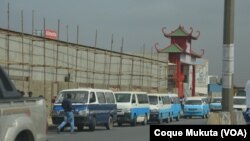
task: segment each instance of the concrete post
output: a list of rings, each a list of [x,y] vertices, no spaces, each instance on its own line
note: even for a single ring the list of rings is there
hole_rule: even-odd
[[[233,84],[234,64],[234,8],[235,0],[225,0],[224,14],[224,27],[223,46],[223,74],[222,78],[223,80],[222,85],[223,83],[222,96],[222,110],[225,111],[230,112],[233,116]]]

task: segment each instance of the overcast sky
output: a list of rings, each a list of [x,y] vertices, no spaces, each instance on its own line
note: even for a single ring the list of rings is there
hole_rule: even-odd
[[[191,26],[194,30],[194,35],[198,29],[201,33],[198,40],[192,40],[192,49],[199,53],[201,49],[205,50],[204,58],[209,60],[209,75],[222,75],[223,24],[224,10],[224,0],[135,0],[1,0],[0,7],[0,27],[7,28],[7,9],[8,1],[10,4],[10,28],[14,30],[21,31],[21,10],[23,10],[24,16],[24,31],[31,34],[32,16],[32,10],[34,10],[35,20],[35,29],[43,29],[43,18],[46,18],[46,27],[52,29],[57,30],[57,22],[59,18],[61,25],[60,40],[66,40],[66,25],[69,25],[69,42],[76,42],[76,34],[77,24],[80,28],[79,33],[79,43],[85,45],[94,46],[96,29],[97,31],[97,47],[106,49],[110,49],[111,36],[114,35],[114,50],[118,52],[121,45],[121,39],[124,38],[124,52],[139,52],[145,43],[146,51],[150,53],[152,47],[158,42],[160,48],[166,47],[169,43],[169,39],[165,38],[161,31],[161,27],[166,27],[167,32],[174,30],[181,24],[189,32]],[[250,78],[250,47],[249,43],[250,39],[250,8],[250,0],[235,0],[235,38],[234,42],[235,46],[234,61],[235,65],[234,76],[234,84],[240,86],[245,86],[246,81]]]

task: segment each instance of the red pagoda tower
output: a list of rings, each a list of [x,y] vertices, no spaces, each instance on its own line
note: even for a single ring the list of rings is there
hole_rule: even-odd
[[[191,31],[189,33],[185,30],[183,26],[180,25],[178,28],[173,31],[169,33],[167,33],[163,30],[167,29],[164,27],[162,28],[162,32],[166,38],[170,38],[171,42],[167,47],[160,49],[157,47],[158,43],[154,44],[157,51],[157,53],[168,53],[169,58],[168,58],[170,63],[172,63],[176,64],[176,71],[174,75],[174,79],[178,90],[178,96],[183,98],[184,94],[184,90],[183,83],[184,79],[189,73],[189,71],[184,74],[184,69],[186,68],[190,68],[191,65],[192,81],[192,85],[191,90],[192,96],[195,96],[195,71],[196,59],[202,57],[204,53],[203,49],[201,54],[196,53],[192,50],[191,43],[192,40],[197,40],[200,35],[199,31],[196,32],[199,33],[195,36],[191,34],[193,34],[193,30],[194,29],[190,28]]]

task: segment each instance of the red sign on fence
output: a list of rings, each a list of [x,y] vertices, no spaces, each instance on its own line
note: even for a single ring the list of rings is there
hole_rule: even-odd
[[[56,31],[49,29],[45,29],[45,35],[44,33],[45,37],[45,38],[56,39],[57,39],[57,35]]]

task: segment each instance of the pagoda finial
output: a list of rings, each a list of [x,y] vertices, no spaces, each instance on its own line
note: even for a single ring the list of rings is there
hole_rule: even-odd
[[[154,46],[157,52],[158,54],[159,52],[159,48],[156,46],[159,46],[159,43],[155,43],[155,45]]]
[[[171,36],[163,30],[167,29],[165,28],[167,27],[162,27],[162,32],[166,38],[169,38]]]

